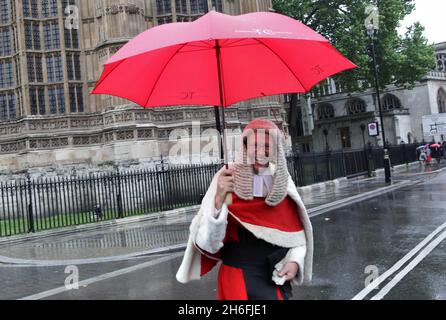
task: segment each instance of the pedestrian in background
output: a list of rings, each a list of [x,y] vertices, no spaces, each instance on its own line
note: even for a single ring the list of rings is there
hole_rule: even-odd
[[[439,163],[441,159],[440,146],[442,145],[435,143],[431,145],[430,144],[431,154],[432,158],[435,159],[436,162]]]
[[[421,147],[417,149],[418,160],[420,161],[422,165],[425,165],[427,160],[427,151],[426,146],[423,147],[419,146]]]
[[[426,154],[426,164],[429,165],[431,164],[432,157],[431,154],[431,150],[429,146],[429,144],[427,144],[425,149],[426,151],[425,150]]]

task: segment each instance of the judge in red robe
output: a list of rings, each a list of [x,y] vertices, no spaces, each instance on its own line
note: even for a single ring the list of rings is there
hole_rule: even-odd
[[[229,169],[222,168],[214,177],[197,214],[191,223],[189,240],[183,260],[176,276],[178,281],[184,283],[199,279],[219,264],[217,299],[222,300],[281,300],[290,298],[292,286],[310,282],[312,273],[313,240],[312,227],[304,205],[288,172],[283,146],[284,142],[283,134],[272,121],[261,119],[255,119],[245,128],[242,135],[242,150],[236,162],[230,164]],[[224,200],[229,193],[232,201]]]

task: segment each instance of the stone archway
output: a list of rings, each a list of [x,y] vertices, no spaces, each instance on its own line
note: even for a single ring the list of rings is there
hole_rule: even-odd
[[[351,98],[353,99],[349,99],[346,103],[346,110],[348,115],[353,115],[363,113],[367,112],[366,111],[366,104],[364,100],[357,98]]]
[[[328,119],[336,117],[335,116],[335,111],[333,105],[332,105],[328,103],[323,103],[319,105],[318,106],[317,112],[318,116],[318,120]]]
[[[400,109],[401,107],[401,103],[400,101],[395,95],[391,94],[387,94],[383,97],[382,102],[382,106],[384,111],[389,110]]]

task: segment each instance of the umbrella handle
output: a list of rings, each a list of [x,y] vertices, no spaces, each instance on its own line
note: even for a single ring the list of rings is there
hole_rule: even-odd
[[[232,205],[232,193],[227,193],[226,195],[225,202],[227,206]]]

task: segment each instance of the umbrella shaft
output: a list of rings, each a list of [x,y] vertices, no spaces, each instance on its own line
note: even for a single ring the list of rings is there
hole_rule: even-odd
[[[227,145],[226,124],[225,115],[224,104],[225,106],[224,97],[223,80],[221,68],[221,48],[219,42],[217,38],[215,47],[216,51],[217,64],[218,72],[219,90],[220,98],[220,103],[222,118],[222,129],[223,137],[222,135],[223,140],[224,158],[224,162],[226,166],[226,169],[228,169],[228,157],[227,150],[228,152]]]
[[[227,142],[226,124],[224,107],[223,105],[221,106],[222,120],[223,143],[224,153],[224,162],[226,166],[226,170],[227,169],[229,168],[228,163],[228,156],[227,151],[228,153]]]

